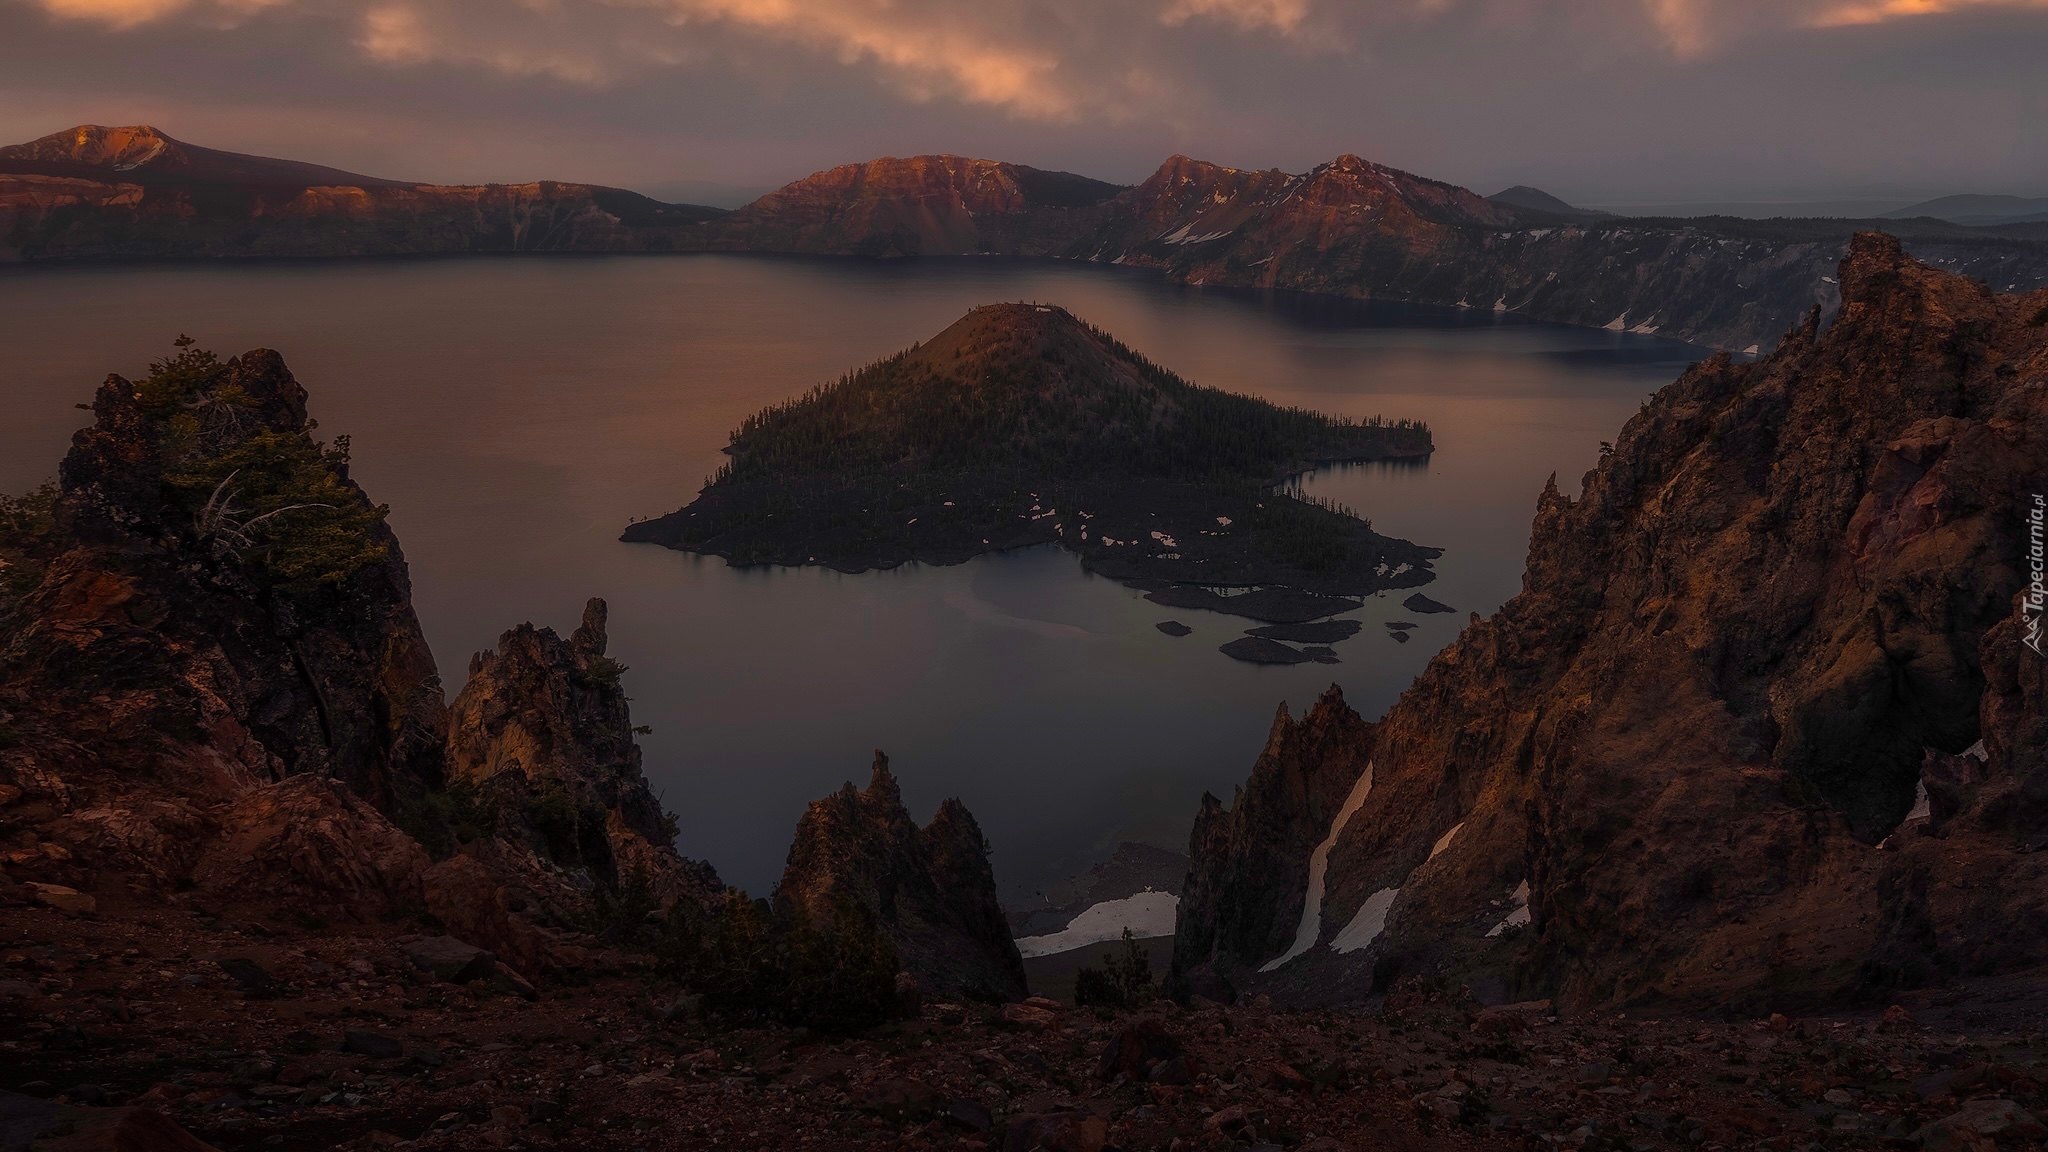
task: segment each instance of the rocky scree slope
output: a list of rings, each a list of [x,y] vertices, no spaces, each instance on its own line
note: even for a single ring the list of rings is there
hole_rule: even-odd
[[[1187,973],[1303,999],[1363,997],[1404,971],[1460,975],[1500,996],[1553,995],[1563,1004],[1810,1002],[2037,965],[2048,959],[2038,912],[2048,890],[2041,857],[2043,661],[2019,641],[2025,515],[2048,475],[2048,293],[2006,296],[1907,258],[1893,238],[1861,235],[1840,270],[1845,305],[1825,331],[1814,316],[1758,364],[1709,359],[1660,392],[1628,423],[1574,501],[1551,487],[1539,499],[1523,591],[1490,620],[1475,620],[1375,725],[1324,704],[1322,722],[1358,729],[1333,752],[1305,751],[1287,774],[1256,770],[1245,796],[1284,813],[1222,817],[1207,801],[1190,878],[1180,931]],[[1284,934],[1256,910],[1256,885],[1290,901],[1308,885],[1295,821],[1333,837],[1317,947],[1267,977],[1257,974]],[[1371,768],[1373,784],[1357,812],[1332,834],[1326,799]],[[1284,880],[1230,880],[1229,860],[1270,852],[1291,867]]]

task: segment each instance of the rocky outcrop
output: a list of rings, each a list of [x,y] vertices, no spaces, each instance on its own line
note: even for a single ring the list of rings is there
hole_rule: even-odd
[[[302,389],[276,353],[259,349],[223,363],[189,351],[166,361],[144,382],[110,376],[94,400],[95,423],[77,434],[47,512],[49,527],[9,563],[19,591],[0,606],[9,621],[0,695],[17,735],[13,771],[23,779],[62,778],[74,808],[145,785],[200,804],[232,798],[251,788],[305,773],[333,777],[391,816],[441,780],[445,707],[435,666],[412,610],[405,562],[382,514],[348,477],[345,448],[315,443]]]
[[[303,390],[274,352],[252,351],[225,363],[183,344],[141,380],[108,379],[52,490],[0,502],[0,864],[13,881],[157,897],[187,890],[212,904],[349,922],[428,915],[533,977],[553,971],[595,930],[630,940],[650,900],[704,899],[719,888],[714,873],[675,854],[670,824],[644,781],[617,664],[605,657],[604,603],[594,600],[571,640],[524,625],[476,660],[453,723],[413,608],[403,558],[383,514],[348,477],[346,442],[316,443]]]
[[[616,886],[634,873],[646,877],[666,904],[686,895],[702,900],[720,887],[709,866],[680,859],[673,846],[674,826],[647,784],[621,678],[626,668],[607,655],[606,603],[594,598],[586,605],[581,624],[566,642],[554,630],[523,624],[503,634],[496,648],[473,656],[467,683],[450,708],[448,771],[451,782],[474,790],[498,838],[520,846],[559,869],[582,872],[590,882]]]
[[[109,377],[93,402],[94,424],[76,434],[56,487],[0,507],[0,834],[7,873],[95,891],[163,896],[176,892],[339,922],[418,915],[428,854],[410,832],[423,831],[442,780],[446,711],[437,671],[412,609],[404,559],[382,513],[349,478],[345,442],[316,443],[304,392],[277,354],[259,349],[227,361],[184,347],[139,380]]]
[[[900,789],[884,755],[877,752],[869,787],[858,791],[850,782],[840,791],[811,804],[799,822],[785,871],[774,896],[778,913],[829,923],[842,902],[853,901],[872,914],[893,940],[901,969],[916,977],[927,994],[960,995],[983,1000],[1018,1000],[1026,994],[1023,967],[1000,906],[985,841],[974,818],[956,799],[943,802],[929,825],[918,829],[903,806]]]
[[[431,863],[423,848],[374,809],[330,778],[310,773],[242,793],[221,816],[219,829],[192,874],[198,891],[241,899],[263,896],[330,920],[358,920],[411,915],[423,910],[422,877]]]
[[[1372,732],[1333,686],[1296,722],[1282,704],[1249,779],[1237,790],[1228,809],[1213,795],[1203,794],[1191,838],[1190,857],[1175,934],[1174,969],[1194,990],[1213,993],[1292,945],[1310,897],[1312,858],[1370,765]]]
[[[1568,1006],[1643,1000],[1796,1002],[2036,962],[2048,955],[2033,930],[2009,927],[2048,891],[2028,847],[2045,831],[2038,814],[2041,661],[2016,640],[2024,518],[2048,451],[2048,333],[2038,322],[2048,295],[2006,296],[1907,259],[1894,239],[1866,235],[1840,267],[1844,308],[1829,329],[1810,318],[1759,364],[1710,359],[1661,392],[1622,431],[1575,501],[1551,487],[1539,500],[1523,592],[1441,654],[1368,735],[1375,782],[1332,846],[1317,945],[1264,980],[1279,994],[1357,996],[1405,971],[1456,973],[1501,993],[1549,993]],[[1923,776],[1945,819],[1910,820]],[[1191,931],[1234,893],[1182,904]],[[1967,770],[1941,766],[1983,739]],[[1197,873],[1216,856],[1198,842]]]

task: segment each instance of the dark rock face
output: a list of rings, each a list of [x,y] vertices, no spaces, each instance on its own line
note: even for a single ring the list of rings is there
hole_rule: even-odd
[[[775,895],[778,912],[797,912],[828,923],[839,900],[853,900],[872,912],[894,941],[901,967],[919,980],[927,995],[962,995],[985,1000],[1016,1000],[1026,995],[1023,967],[1000,905],[982,834],[971,814],[956,800],[946,800],[926,828],[918,829],[903,806],[900,789],[884,755],[877,753],[869,786],[859,791],[850,783],[837,793],[812,803],[798,824],[787,867]]]
[[[275,352],[260,350],[193,372],[187,387],[140,396],[136,383],[110,376],[95,398],[95,424],[75,435],[39,554],[16,570],[40,577],[17,597],[0,601],[8,623],[0,695],[19,746],[0,753],[17,779],[63,781],[80,807],[117,792],[151,802],[133,813],[139,822],[164,828],[164,850],[175,854],[193,847],[180,820],[205,822],[196,809],[299,774],[333,777],[389,816],[441,782],[445,706],[435,665],[412,610],[405,562],[380,513],[347,476],[345,455],[312,442],[304,391]],[[311,516],[289,485],[310,489],[319,506]],[[258,516],[264,500],[301,502]]]
[[[1812,320],[1756,365],[1716,358],[1685,374],[1628,423],[1575,502],[1551,487],[1540,498],[1523,592],[1441,654],[1378,725],[1357,725],[1377,764],[1374,789],[1333,846],[1322,923],[1326,943],[1378,896],[1386,927],[1346,957],[1318,947],[1297,963],[1307,971],[1366,962],[1383,978],[1406,971],[1488,972],[1511,987],[1582,1005],[1655,998],[1729,1002],[1823,998],[1932,978],[1965,959],[1979,971],[2040,962],[2048,945],[2034,929],[2048,878],[2026,847],[2048,832],[2040,807],[2042,661],[2018,642],[2023,518],[2048,452],[2048,331],[2033,323],[2048,296],[2008,297],[1908,260],[1893,239],[1862,236],[1840,270],[1845,306],[1825,333]],[[1905,825],[1924,763],[1939,766],[1982,738],[1982,761],[1929,774],[1945,820]],[[1271,884],[1239,882],[1183,904],[1183,931],[1192,933]],[[1525,883],[1528,927],[1509,916]],[[1339,749],[1347,772],[1360,752]]]
[[[523,624],[501,635],[497,648],[473,656],[468,681],[450,709],[448,768],[450,781],[473,786],[494,815],[497,836],[526,848],[558,869],[582,870],[594,881],[615,885],[634,871],[646,876],[666,903],[686,894],[702,899],[721,887],[708,866],[682,860],[674,851],[672,827],[646,782],[621,677],[625,668],[605,654],[607,607],[603,599],[591,599],[579,627],[566,642],[551,629]]]
[[[1190,840],[1190,867],[1183,889],[1175,937],[1174,970],[1200,990],[1218,980],[1234,984],[1262,963],[1285,952],[1294,939],[1307,896],[1311,856],[1371,762],[1373,731],[1346,703],[1334,685],[1296,722],[1282,705],[1254,770],[1227,810],[1214,796],[1204,794]]]
[[[349,923],[430,914],[470,944],[488,948],[532,978],[561,968],[603,903],[597,888],[645,874],[656,899],[704,898],[720,887],[710,868],[677,857],[662,813],[643,780],[616,665],[605,659],[604,604],[594,600],[570,642],[525,625],[476,661],[454,725],[412,607],[403,558],[382,514],[349,478],[345,447],[314,442],[304,392],[276,354],[257,350],[227,362],[184,349],[137,382],[110,377],[95,399],[96,424],[78,433],[54,491],[0,504],[0,803],[7,806],[9,846],[40,845],[9,866],[84,907],[93,889],[119,881],[134,892],[187,890],[207,902]]]

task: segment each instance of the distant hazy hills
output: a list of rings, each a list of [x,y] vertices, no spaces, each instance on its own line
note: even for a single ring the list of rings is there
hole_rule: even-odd
[[[1531,211],[1545,213],[1565,219],[1585,220],[1614,216],[1610,212],[1580,208],[1542,190],[1524,185],[1516,185],[1487,198],[1493,202]]]
[[[1930,217],[1968,226],[1990,226],[2048,221],[2048,198],[2034,198],[2005,195],[1965,195],[1945,196],[1886,213],[1886,218],[1899,219]]]
[[[1423,304],[1664,336],[1731,349],[1768,348],[1813,306],[1830,313],[1840,301],[1833,271],[1855,232],[1879,229],[1898,235],[1918,258],[2009,291],[2048,283],[2048,220],[2024,222],[2048,202],[1994,197],[1952,198],[1906,209],[1899,219],[1743,218],[1733,214],[1624,216],[1583,208],[1524,185],[1490,197],[1348,154],[1301,173],[1236,168],[1176,155],[1134,187],[994,160],[945,155],[877,159],[815,172],[732,210],[663,201],[622,189],[567,181],[445,186],[372,177],[318,165],[215,150],[182,142],[150,126],[83,126],[0,150],[0,263],[551,252],[765,252],[882,258],[995,254],[1145,266],[1186,285],[1284,290]],[[1982,227],[1953,223],[1938,212],[2019,220]]]

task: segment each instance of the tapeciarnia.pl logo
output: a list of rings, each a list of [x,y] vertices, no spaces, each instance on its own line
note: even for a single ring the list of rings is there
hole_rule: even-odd
[[[2044,555],[2044,519],[2048,519],[2048,500],[2040,493],[2034,493],[2028,515],[2030,582],[2023,599],[2022,608],[2025,630],[2024,643],[2039,655],[2043,654],[2043,627],[2044,609],[2048,609],[2048,576],[2043,575],[2048,569],[2048,555]]]

